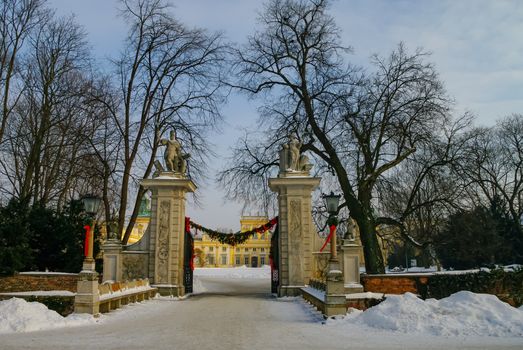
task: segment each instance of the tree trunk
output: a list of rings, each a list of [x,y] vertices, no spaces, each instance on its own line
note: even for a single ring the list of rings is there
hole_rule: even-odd
[[[378,241],[375,226],[373,220],[363,216],[354,218],[359,227],[360,237],[363,248],[366,271],[369,274],[381,274],[385,273],[384,263],[381,248]]]
[[[376,225],[373,216],[371,206],[371,190],[360,185],[360,190],[358,194],[361,210],[351,214],[359,226],[360,238],[363,248],[366,271],[369,274],[385,274],[385,267],[382,253],[377,236],[376,229]]]

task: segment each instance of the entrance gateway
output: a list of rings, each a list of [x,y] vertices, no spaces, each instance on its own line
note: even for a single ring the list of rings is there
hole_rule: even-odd
[[[185,216],[186,193],[196,191],[196,186],[185,174],[185,160],[190,156],[181,153],[181,148],[171,134],[165,154],[167,170],[158,162],[155,163],[157,169],[152,179],[142,180],[141,185],[152,192],[151,205],[151,221],[143,237],[136,243],[122,248],[115,240],[109,240],[104,246],[104,280],[113,280],[141,278],[147,277],[152,285],[158,288],[160,295],[182,296],[192,291],[192,277],[193,241],[188,229],[189,225]],[[271,290],[281,296],[295,296],[300,294],[300,289],[308,284],[313,275],[313,251],[317,238],[312,220],[312,191],[318,187],[321,178],[310,177],[311,166],[306,155],[299,154],[301,145],[295,138],[291,137],[290,142],[281,146],[278,177],[269,179],[269,188],[277,194],[279,211],[278,223],[271,244]],[[251,260],[251,265],[258,265],[259,261]]]

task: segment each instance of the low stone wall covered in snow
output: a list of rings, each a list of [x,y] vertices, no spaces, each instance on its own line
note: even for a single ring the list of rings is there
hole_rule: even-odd
[[[427,285],[430,276],[426,274],[413,274],[411,275],[361,275],[361,283],[363,286],[365,291],[388,294],[403,294],[407,292],[420,295],[420,291]]]
[[[73,273],[29,272],[23,272],[13,275],[15,276],[0,277],[0,293],[22,292],[29,291],[44,291],[63,290],[72,292],[76,292],[78,275]]]

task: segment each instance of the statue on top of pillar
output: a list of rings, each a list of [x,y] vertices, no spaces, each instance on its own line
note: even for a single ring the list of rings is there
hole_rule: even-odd
[[[181,143],[176,139],[176,133],[174,129],[170,133],[170,139],[162,139],[159,141],[159,145],[166,146],[164,153],[165,166],[168,172],[178,173],[184,175],[185,175],[187,167],[187,159],[190,158],[190,154],[186,154],[182,153]],[[158,160],[154,164],[156,168],[155,176],[159,176],[162,172],[166,171]]]
[[[290,135],[289,138],[290,139],[288,143],[283,145],[280,151],[280,173],[299,173],[302,175],[308,176],[309,172],[312,167],[307,156],[301,153],[302,143],[294,135]]]

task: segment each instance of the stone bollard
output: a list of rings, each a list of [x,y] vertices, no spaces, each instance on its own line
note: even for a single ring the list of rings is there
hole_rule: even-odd
[[[327,274],[326,288],[325,293],[325,309],[324,313],[326,316],[341,315],[345,315],[347,310],[346,305],[346,300],[344,288],[343,275],[342,271],[339,268],[337,261],[329,260],[329,270]]]
[[[341,248],[343,253],[343,269],[344,289],[345,294],[358,293],[363,292],[364,289],[360,282],[359,261],[359,254],[361,246],[356,243],[355,240],[343,239],[343,244]]]

